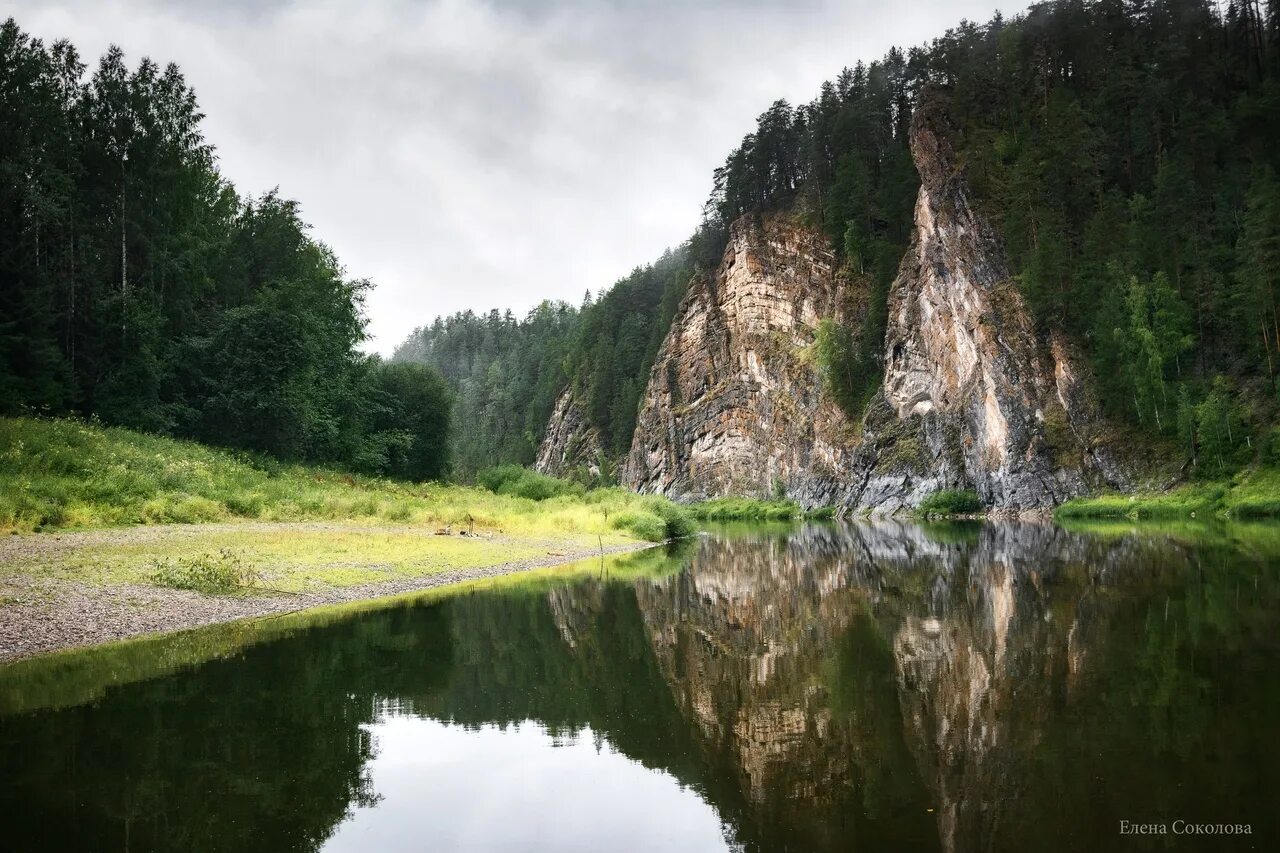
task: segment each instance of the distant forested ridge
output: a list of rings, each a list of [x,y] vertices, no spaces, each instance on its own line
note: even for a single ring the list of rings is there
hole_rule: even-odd
[[[445,475],[450,392],[438,374],[424,366],[384,365],[356,351],[364,337],[363,296],[370,283],[348,278],[332,251],[311,237],[296,203],[271,192],[257,199],[242,196],[218,173],[214,152],[201,133],[202,112],[177,66],[160,67],[147,58],[131,68],[115,46],[104,55],[90,76],[72,44],[31,39],[11,18],[0,25],[0,409],[6,412],[74,413],[116,424],[299,460],[333,463],[350,469],[420,479]]]
[[[879,388],[888,292],[912,232],[917,178],[907,142],[912,110],[926,87],[946,102],[963,170],[980,207],[1002,230],[1014,272],[1042,333],[1063,331],[1093,365],[1099,399],[1110,420],[1139,439],[1163,442],[1214,476],[1251,461],[1280,462],[1280,313],[1277,306],[1280,250],[1280,2],[1184,0],[1053,0],[1010,19],[997,15],[985,24],[963,22],[929,44],[845,69],[806,105],[773,104],[718,170],[695,251],[673,265],[663,291],[678,300],[688,271],[714,268],[730,222],[777,208],[796,211],[827,232],[858,289],[871,293],[870,309],[856,329],[823,324],[816,356],[847,386],[830,389],[853,416]],[[656,284],[638,285],[635,274],[580,312],[572,352],[586,356],[551,365],[550,379],[520,425],[520,441],[487,445],[519,448],[503,459],[528,462],[557,388],[573,385],[589,399],[589,415],[615,453],[626,448],[636,387],[646,382],[656,339],[666,333],[667,308],[639,333],[616,321],[658,303]],[[416,339],[436,338],[453,320],[416,333],[400,354],[407,357]],[[485,370],[483,377],[517,381],[508,369]]]
[[[469,311],[434,320],[431,326],[418,329],[394,351],[393,362],[424,363],[438,369],[458,395],[454,418],[467,426],[454,434],[452,451],[457,475],[467,479],[481,469],[501,462],[532,463],[556,399],[571,384],[585,402],[589,418],[600,431],[606,451],[616,458],[629,448],[638,406],[651,365],[694,269],[692,259],[703,234],[649,266],[636,269],[593,302],[589,294],[578,309],[565,303],[543,302],[522,319],[495,310],[481,316]]]

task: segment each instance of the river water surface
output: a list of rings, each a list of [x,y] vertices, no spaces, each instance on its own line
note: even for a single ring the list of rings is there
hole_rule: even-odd
[[[718,530],[673,547],[375,609],[229,626],[0,667],[0,847],[13,850],[354,851],[1063,850],[1280,849],[1280,530],[1264,527],[1068,531],[1051,525],[1015,523],[934,526],[888,523]]]

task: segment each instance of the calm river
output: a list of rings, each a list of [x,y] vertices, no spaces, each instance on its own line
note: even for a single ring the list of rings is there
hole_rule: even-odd
[[[0,667],[0,848],[25,851],[417,851],[781,851],[1280,850],[1280,527],[1110,528],[1073,532],[1038,523],[929,526],[887,523],[720,530],[668,549],[364,611],[224,627]]]

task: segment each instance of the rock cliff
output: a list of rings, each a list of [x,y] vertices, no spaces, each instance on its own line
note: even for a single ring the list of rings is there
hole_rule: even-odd
[[[975,489],[989,507],[1016,509],[1051,506],[1086,491],[1087,475],[1115,476],[1093,434],[1096,420],[1064,341],[1043,345],[1009,270],[1002,243],[989,223],[973,208],[950,142],[953,132],[937,100],[926,95],[913,117],[910,143],[921,182],[915,212],[915,234],[890,292],[884,380],[884,400],[899,420],[911,424],[922,440],[921,464],[880,472],[881,487],[860,496],[861,506],[880,506],[888,499],[915,504],[924,486],[961,485]],[[884,488],[884,475],[899,475],[898,488]]]
[[[591,424],[572,387],[565,390],[557,400],[535,460],[534,466],[537,471],[553,476],[565,477],[576,471],[584,470],[594,477],[599,476],[602,456],[602,444],[598,429]]]
[[[864,285],[842,272],[825,236],[793,214],[747,215],[733,225],[722,261],[714,273],[695,278],[657,355],[640,408],[630,451],[622,466],[622,484],[639,491],[692,500],[728,494],[764,497],[781,493],[809,508],[824,505],[883,514],[914,506],[940,489],[972,489],[995,511],[1017,511],[1049,507],[1103,484],[1122,488],[1126,484],[1103,445],[1088,382],[1065,339],[1040,336],[1013,279],[1000,238],[973,204],[950,142],[954,132],[937,97],[926,94],[912,117],[911,150],[921,181],[915,212],[915,231],[889,295],[882,391],[855,425],[824,392],[811,351],[817,327],[827,317],[848,328],[860,328],[870,301]],[[584,417],[563,397],[539,456],[539,469],[556,474],[573,455],[566,448],[592,444]]]
[[[695,499],[727,494],[767,497],[779,490],[808,505],[839,504],[848,491],[851,450],[856,442],[854,426],[825,395],[810,352],[818,324],[823,317],[841,318],[851,300],[825,236],[788,215],[743,218],[733,225],[722,262],[714,274],[695,278],[657,355],[640,408],[632,446],[622,470],[622,484],[643,492],[664,494],[677,499]]]

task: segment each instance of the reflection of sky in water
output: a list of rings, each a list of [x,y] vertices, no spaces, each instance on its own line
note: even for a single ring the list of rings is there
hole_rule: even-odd
[[[620,754],[606,741],[598,741],[589,727],[572,738],[550,736],[543,727],[530,721],[504,730],[492,725],[475,730],[422,718],[388,717],[369,727],[377,746],[377,757],[367,766],[380,801],[374,808],[357,808],[322,848],[326,851],[402,851],[426,849],[456,851],[531,850],[578,851],[626,850],[703,851],[727,849],[717,813],[696,792],[683,787],[669,774],[648,769]]]

